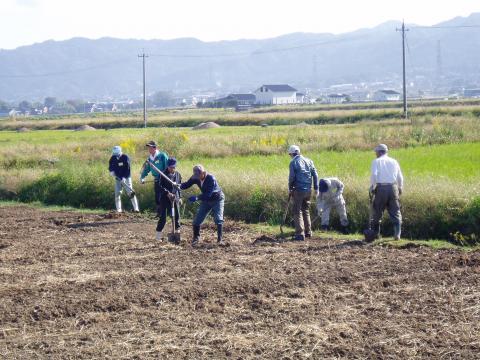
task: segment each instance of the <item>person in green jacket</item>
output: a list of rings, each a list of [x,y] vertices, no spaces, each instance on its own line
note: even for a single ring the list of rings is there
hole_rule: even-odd
[[[157,208],[160,203],[160,199],[162,191],[160,185],[160,174],[154,169],[150,165],[151,161],[155,166],[159,170],[163,172],[167,167],[168,155],[164,152],[159,151],[157,148],[157,144],[153,141],[149,141],[146,145],[149,155],[142,169],[140,177],[140,181],[143,185],[145,182],[145,178],[150,172],[154,178],[155,204],[156,202]]]

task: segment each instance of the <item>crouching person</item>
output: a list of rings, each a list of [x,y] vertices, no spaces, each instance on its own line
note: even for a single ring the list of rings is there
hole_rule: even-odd
[[[348,220],[346,210],[345,201],[343,197],[344,184],[338,178],[325,178],[320,180],[319,185],[319,195],[317,198],[317,208],[318,214],[321,214],[321,226],[322,230],[328,230],[329,226],[331,208],[335,208],[340,218],[343,233],[348,234]]]
[[[118,213],[122,213],[122,205],[121,196],[124,189],[131,200],[134,212],[139,212],[139,208],[138,201],[132,186],[130,163],[129,157],[125,154],[123,154],[120,146],[113,146],[112,155],[109,161],[109,167],[110,175],[115,178],[115,205]]]
[[[163,172],[171,181],[171,182],[160,176],[158,185],[160,194],[159,196],[158,213],[159,218],[156,229],[156,240],[163,241],[163,230],[166,223],[167,215],[172,216],[172,206],[174,210],[175,233],[180,234],[180,220],[178,204],[181,196],[179,188],[170,183],[180,184],[182,180],[180,173],[176,171],[177,160],[174,158],[169,158],[167,161],[167,169]]]
[[[191,202],[200,201],[200,206],[193,221],[193,235],[192,246],[197,245],[200,239],[200,227],[209,213],[212,212],[217,229],[217,243],[222,246],[225,245],[223,238],[223,223],[224,203],[225,197],[221,188],[213,175],[206,172],[206,171],[202,165],[197,165],[193,167],[193,174],[187,182],[181,184],[180,189],[187,189],[196,184],[201,189],[201,194],[197,196],[192,196],[187,199]]]

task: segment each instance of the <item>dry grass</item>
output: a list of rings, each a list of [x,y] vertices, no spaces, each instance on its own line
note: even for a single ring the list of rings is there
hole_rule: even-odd
[[[480,350],[478,335],[480,331],[480,252],[436,251],[424,248],[402,249],[362,246],[356,242],[344,243],[317,237],[306,243],[292,243],[252,245],[253,240],[260,235],[240,224],[226,223],[226,239],[231,245],[223,249],[212,246],[213,228],[207,228],[201,248],[193,250],[186,246],[156,245],[153,240],[154,221],[132,217],[113,218],[101,215],[41,211],[23,207],[0,208],[0,260],[2,265],[0,269],[0,355],[7,359],[113,358],[118,359],[173,358],[267,358],[271,359],[326,358],[476,358]],[[189,229],[182,235],[188,238]]]

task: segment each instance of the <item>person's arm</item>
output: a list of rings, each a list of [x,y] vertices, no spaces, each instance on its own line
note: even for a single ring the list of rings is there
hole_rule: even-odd
[[[371,168],[371,172],[370,185],[372,190],[374,188],[376,184],[376,180],[378,171],[377,168],[377,164],[375,160],[372,163]]]
[[[143,169],[142,167],[140,178],[143,179],[149,174],[151,170],[150,165],[147,160],[144,164]]]
[[[109,161],[109,170],[110,176],[115,177],[116,177],[114,162],[113,156],[112,156]]]
[[[312,160],[311,166],[312,164],[311,173],[313,180],[314,189],[317,193],[319,189],[319,185],[318,174],[313,162]]]
[[[399,189],[400,195],[403,191],[403,181],[404,181],[402,172],[400,166],[397,161],[398,172],[397,175],[397,185]]]
[[[188,181],[180,184],[180,189],[184,190],[189,188],[194,185],[197,184],[197,181],[191,177],[190,177]]]
[[[215,179],[212,175],[208,175],[205,179],[203,186],[202,192],[198,197],[197,195],[197,199],[202,200],[206,200],[210,199],[213,193],[215,186]]]
[[[290,163],[289,168],[289,181],[288,188],[289,186],[289,191],[293,191],[294,190],[295,178],[295,173],[293,159]]]

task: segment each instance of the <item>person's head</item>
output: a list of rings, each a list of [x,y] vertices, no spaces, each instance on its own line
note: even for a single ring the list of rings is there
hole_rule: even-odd
[[[296,145],[290,145],[288,149],[288,154],[292,157],[299,155],[300,155],[300,147]]]
[[[167,162],[167,168],[169,173],[174,173],[176,170],[177,160],[174,158],[169,158]]]
[[[321,179],[319,183],[319,189],[320,193],[324,193],[327,192],[331,185],[331,181],[328,179]]]
[[[193,167],[193,177],[195,178],[203,181],[204,180],[206,175],[206,171],[203,165],[198,164]]]
[[[157,149],[157,145],[154,140],[150,141],[146,144],[146,148],[147,147],[149,153],[152,155],[154,155]]]
[[[383,144],[380,144],[376,146],[374,150],[376,154],[377,158],[382,156],[388,153],[388,149],[387,145]]]
[[[119,146],[114,146],[112,150],[112,155],[118,157],[120,157],[122,154],[122,148]]]

